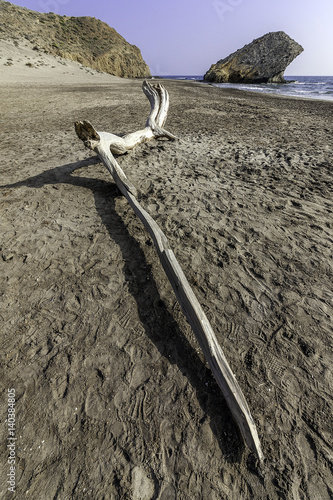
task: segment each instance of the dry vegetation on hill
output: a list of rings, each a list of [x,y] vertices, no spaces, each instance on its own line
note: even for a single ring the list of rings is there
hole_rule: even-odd
[[[53,13],[43,14],[19,7],[0,0],[0,39],[13,39],[18,41],[24,38],[35,44],[36,50],[40,50],[72,60],[101,71],[109,73],[117,76],[133,78],[150,76],[149,68],[143,59],[140,50],[135,46],[128,43],[117,31],[98,19],[90,17],[74,17],[60,16]]]

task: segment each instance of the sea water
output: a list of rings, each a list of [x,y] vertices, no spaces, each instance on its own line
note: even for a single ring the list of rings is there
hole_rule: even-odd
[[[232,88],[250,91],[267,93],[272,94],[315,99],[328,100],[333,100],[333,76],[285,76],[285,80],[289,83],[281,84],[242,84],[224,83],[212,84],[215,86],[223,88]],[[203,81],[203,76],[178,76],[168,76],[162,78],[168,78],[177,79]]]

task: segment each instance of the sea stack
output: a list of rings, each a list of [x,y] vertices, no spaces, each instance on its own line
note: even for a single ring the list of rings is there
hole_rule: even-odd
[[[285,83],[284,72],[288,65],[304,50],[302,46],[282,31],[270,32],[246,45],[232,54],[212,65],[205,75],[203,80],[219,83]]]

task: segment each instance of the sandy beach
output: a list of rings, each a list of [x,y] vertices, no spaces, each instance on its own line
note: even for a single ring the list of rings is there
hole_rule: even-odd
[[[266,461],[260,466],[244,445],[232,417],[162,269],[151,240],[97,157],[75,137],[74,121],[88,119],[97,129],[121,134],[143,128],[150,106],[141,89],[142,81],[120,79],[43,55],[44,64],[37,65],[42,56],[28,46],[16,50],[2,41],[0,85],[1,111],[0,124],[2,149],[0,203],[0,322],[1,389],[2,393],[1,499],[14,498],[8,490],[7,391],[15,388],[15,472],[16,498],[46,499],[225,500],[255,499],[330,500],[333,492],[332,461],[332,278],[333,210],[332,187],[333,141],[333,102],[285,98],[219,88],[200,83],[163,80],[171,99],[166,128],[179,137],[179,141],[154,140],[117,159],[141,194],[140,201],[164,231],[198,299],[203,306],[247,400],[257,426]]]

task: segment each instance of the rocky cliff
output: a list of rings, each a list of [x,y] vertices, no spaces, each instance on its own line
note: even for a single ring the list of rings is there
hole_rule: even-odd
[[[287,66],[305,49],[282,31],[266,34],[221,60],[211,66],[211,67],[204,77],[205,80],[220,83],[284,83],[284,72]]]
[[[98,70],[122,77],[134,78],[151,76],[149,68],[143,59],[140,50],[135,46],[130,44],[112,28],[105,23],[97,19],[89,17],[74,17],[60,16],[52,13],[44,14],[19,7],[4,1],[0,0],[0,39],[13,39],[18,41],[23,38],[32,42],[37,49],[72,60]]]

